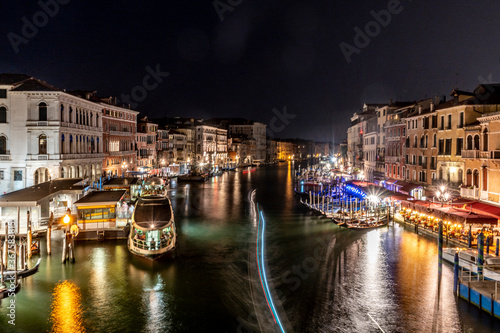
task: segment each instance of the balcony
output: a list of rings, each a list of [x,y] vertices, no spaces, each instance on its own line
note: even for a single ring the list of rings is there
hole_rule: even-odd
[[[462,150],[461,153],[461,157],[463,158],[478,159],[479,157],[479,150]]]
[[[0,157],[0,161],[10,161],[11,159],[10,153],[8,151],[7,154],[1,154]]]
[[[430,163],[430,170],[436,170],[437,168],[437,163]]]
[[[105,157],[103,153],[85,154],[78,154],[74,153],[76,154],[66,154],[54,155],[56,156],[60,156],[60,159],[66,160],[77,159],[101,159]]]
[[[462,188],[460,189],[460,193],[461,197],[473,198],[474,199],[479,199],[480,197],[479,198],[480,193],[479,188],[473,187],[475,188],[469,189],[471,188]]]
[[[110,130],[109,133],[109,135],[120,136],[130,136],[134,133],[126,131],[122,131]]]
[[[480,151],[479,155],[481,159],[488,159],[490,155],[490,152],[486,151]]]

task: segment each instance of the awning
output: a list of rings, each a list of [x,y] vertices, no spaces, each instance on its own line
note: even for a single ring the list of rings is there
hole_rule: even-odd
[[[400,185],[399,181],[396,185],[397,186],[402,186],[400,187],[399,187],[398,192],[404,193],[409,195],[411,191],[417,188],[422,188],[422,185],[418,184],[409,183],[403,182],[402,181]]]
[[[387,179],[385,182],[385,184],[391,185],[396,183],[398,180],[394,179]]]

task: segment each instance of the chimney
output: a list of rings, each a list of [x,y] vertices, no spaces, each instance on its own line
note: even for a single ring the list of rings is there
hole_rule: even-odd
[[[422,106],[420,104],[418,107],[418,114],[421,114],[422,110]]]
[[[431,101],[430,104],[430,111],[433,112],[435,107],[435,105],[433,101]]]
[[[393,99],[389,99],[389,105],[392,105],[393,103]]]
[[[434,101],[434,103],[436,106],[440,104],[440,96],[435,96]]]

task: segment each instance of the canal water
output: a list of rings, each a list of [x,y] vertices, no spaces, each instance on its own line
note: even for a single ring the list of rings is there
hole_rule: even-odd
[[[309,212],[297,202],[293,191],[293,163],[248,171],[230,172],[201,184],[172,184],[169,194],[174,206],[178,235],[178,247],[175,260],[151,265],[135,258],[128,252],[125,241],[76,243],[76,264],[61,264],[60,240],[53,242],[53,256],[47,257],[42,242],[42,261],[39,273],[23,280],[22,289],[15,297],[15,327],[8,323],[9,300],[3,300],[0,309],[0,332],[281,332],[443,332],[500,332],[500,322],[465,302],[454,297],[452,291],[453,274],[451,265],[444,264],[442,279],[438,279],[436,240],[417,235],[398,224],[366,232],[357,232],[340,228],[324,218]],[[258,243],[262,230],[264,242]]]

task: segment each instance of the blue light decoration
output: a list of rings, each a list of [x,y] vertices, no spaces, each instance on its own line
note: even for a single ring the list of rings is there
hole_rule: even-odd
[[[350,184],[345,186],[345,192],[353,196],[363,199],[363,200],[366,199],[367,194],[359,188]]]
[[[259,213],[259,221],[257,233],[256,246],[256,259],[261,283],[267,303],[272,315],[275,322],[279,328],[280,332],[284,333],[285,331],[275,307],[272,297],[270,292],[265,269],[265,261],[264,257],[265,247],[265,240],[264,236],[265,228],[265,221],[262,210]]]

